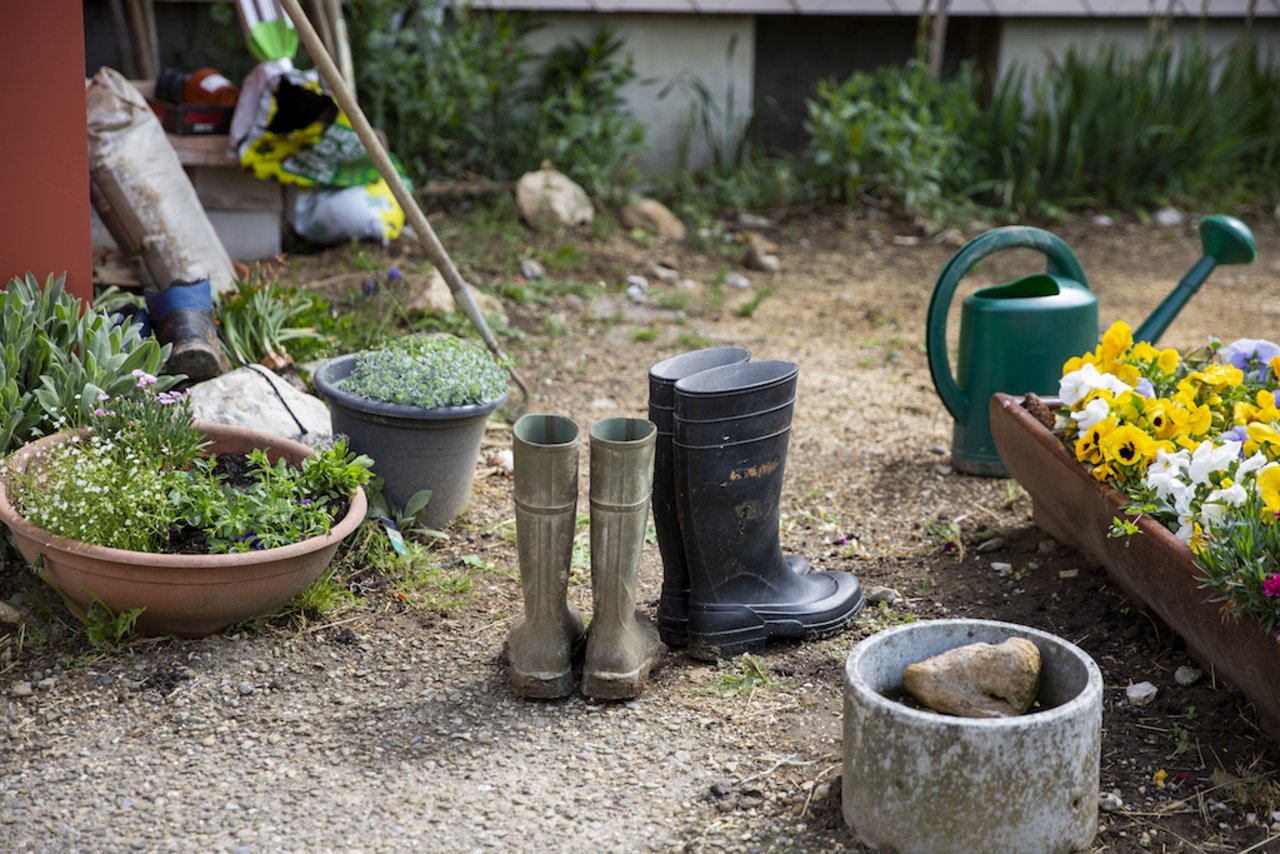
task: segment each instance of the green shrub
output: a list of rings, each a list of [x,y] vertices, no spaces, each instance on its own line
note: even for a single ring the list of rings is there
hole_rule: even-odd
[[[515,177],[530,164],[528,130],[533,119],[524,82],[533,55],[524,38],[535,28],[529,15],[499,11],[485,14],[465,8],[447,8],[436,2],[416,3],[354,0],[349,18],[359,94],[371,121],[386,132],[391,149],[399,156],[416,184],[433,177],[454,179],[478,176],[506,179]]]
[[[1042,76],[1030,77],[1025,68],[1016,67],[999,82],[979,138],[988,203],[1021,216],[1052,213],[1071,207],[1140,207],[1162,204],[1180,197],[1194,200],[1234,193],[1274,195],[1280,166],[1280,73],[1263,63],[1255,46],[1247,41],[1216,55],[1196,41],[1177,49],[1158,41],[1132,57],[1114,42],[1088,55],[1072,48]]]
[[[872,73],[858,72],[842,83],[822,81],[813,98],[808,100],[805,127],[812,137],[804,156],[808,180],[817,196],[856,205],[864,196],[897,204],[908,213],[942,218],[953,212],[972,180],[972,157],[967,141],[979,121],[974,75],[967,69],[946,83],[932,79],[923,63],[914,60],[903,67],[883,67]]]
[[[603,27],[588,43],[574,38],[569,44],[556,46],[545,56],[539,72],[535,92],[546,93],[538,107],[535,150],[539,160],[549,160],[595,197],[607,201],[619,201],[638,178],[634,157],[646,142],[643,125],[626,109],[620,90],[637,76],[631,56],[624,53],[624,42]]]
[[[446,7],[432,0],[418,4],[354,0],[350,19],[360,95],[371,120],[386,132],[390,146],[406,165],[412,180],[488,178],[510,180],[548,160],[599,198],[609,200],[628,189],[637,176],[631,159],[644,143],[643,127],[625,108],[620,89],[636,77],[622,40],[602,29],[590,42],[575,40],[539,57],[526,41],[537,26],[529,15],[503,11],[479,12],[463,7]]]
[[[396,339],[385,348],[357,354],[352,372],[335,385],[349,394],[369,400],[427,409],[482,404],[495,400],[506,392],[506,372],[481,344],[447,335],[432,336],[412,335]]]
[[[102,396],[114,397],[128,393],[136,384],[135,372],[158,375],[170,349],[151,338],[140,338],[137,326],[115,326],[107,315],[84,307],[81,301],[65,291],[63,277],[49,277],[43,288],[31,273],[23,279],[14,277],[0,294],[0,454],[6,454],[36,436],[88,423]],[[176,378],[160,376],[156,389],[162,391],[172,387]]]

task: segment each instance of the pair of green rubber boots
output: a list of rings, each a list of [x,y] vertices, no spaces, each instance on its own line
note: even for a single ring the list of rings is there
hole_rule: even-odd
[[[656,429],[649,420],[619,417],[599,421],[590,430],[590,541],[593,612],[589,631],[584,631],[582,617],[567,599],[578,499],[579,427],[572,420],[558,415],[530,414],[518,419],[513,432],[514,486],[518,551],[525,610],[508,635],[505,647],[510,685],[518,695],[551,700],[569,695],[573,689],[575,661],[585,641],[581,691],[596,700],[623,700],[640,696],[652,670],[666,650],[653,623],[635,608],[637,580],[652,491]]]

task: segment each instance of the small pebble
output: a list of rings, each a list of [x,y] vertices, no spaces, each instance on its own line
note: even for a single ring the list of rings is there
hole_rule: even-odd
[[[238,693],[246,696],[254,693],[254,687],[249,681],[241,681],[238,686]]]
[[[525,259],[520,262],[520,272],[523,277],[531,281],[543,278],[547,274],[543,265],[535,259]]]
[[[1183,665],[1177,668],[1174,675],[1175,682],[1182,687],[1188,687],[1196,683],[1203,675],[1201,670],[1190,666]]]
[[[751,283],[750,279],[735,272],[731,272],[725,276],[724,281],[725,286],[736,289],[745,289],[750,287]]]
[[[20,681],[13,684],[10,690],[11,695],[15,697],[24,697],[33,695],[33,689],[30,682]]]
[[[893,605],[900,601],[902,597],[898,592],[892,588],[884,586],[874,586],[865,591],[865,600],[867,604],[874,605],[884,602],[889,605]]]
[[[1037,551],[1042,554],[1050,554],[1056,550],[1058,545],[1056,541],[1052,539],[1044,539],[1039,542],[1037,546]]]
[[[1119,790],[1113,790],[1100,796],[1100,809],[1105,812],[1112,812],[1123,809],[1125,805],[1120,795]]]
[[[1012,566],[1009,562],[995,561],[990,562],[990,568],[998,574],[1002,576],[1010,574],[1012,570]]]
[[[993,537],[977,545],[976,550],[979,553],[989,553],[997,550],[1004,546],[1005,541],[1000,537]]]
[[[953,470],[950,465],[940,464],[934,466],[935,471],[942,476],[949,476]]]
[[[1059,570],[1059,577],[1061,580],[1065,580],[1077,578],[1079,574],[1079,568],[1071,568],[1073,569]]]
[[[57,680],[53,677],[48,677],[41,680],[37,683],[37,687],[45,691],[51,690],[55,687]]]
[[[1129,685],[1126,689],[1126,696],[1129,703],[1136,707],[1145,707],[1155,700],[1159,690],[1152,683],[1144,681],[1139,683]]]

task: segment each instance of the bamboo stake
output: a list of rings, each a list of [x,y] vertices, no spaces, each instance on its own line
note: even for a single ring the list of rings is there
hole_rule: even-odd
[[[293,22],[303,46],[332,92],[339,106],[347,116],[375,166],[386,181],[404,211],[433,264],[441,274],[451,291],[455,301],[499,362],[507,362],[505,355],[470,293],[468,287],[413,196],[400,178],[385,149],[297,0],[277,0]],[[528,388],[514,366],[508,363],[508,373],[525,398],[529,396]]]

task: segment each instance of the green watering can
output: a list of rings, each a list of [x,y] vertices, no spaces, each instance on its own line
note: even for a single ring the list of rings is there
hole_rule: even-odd
[[[1059,238],[1046,230],[1024,226],[1007,226],[988,231],[965,244],[942,270],[928,308],[926,348],[931,374],[938,393],[954,418],[951,465],[959,471],[986,476],[1008,476],[991,437],[988,404],[993,393],[1056,395],[1064,362],[1095,347],[1099,339],[1097,300],[1073,251]],[[1256,243],[1248,227],[1235,217],[1218,215],[1202,218],[1199,228],[1204,255],[1134,334],[1135,341],[1155,342],[1218,264],[1247,264],[1256,259]],[[1036,249],[1047,257],[1047,270],[978,291],[963,300],[956,376],[952,377],[946,343],[946,321],[952,298],[962,278],[982,259],[996,252],[1016,248]]]

